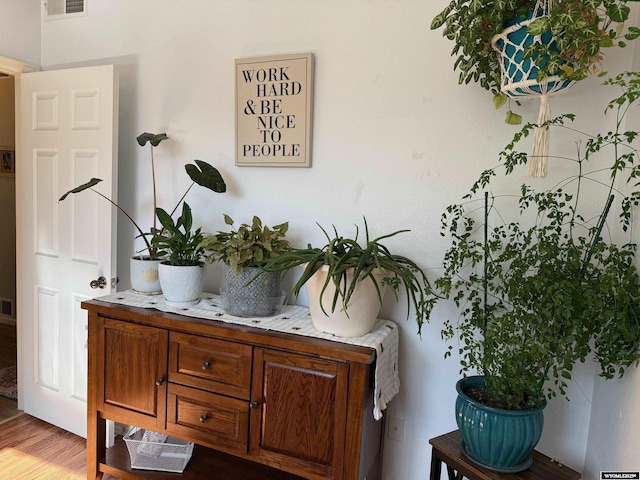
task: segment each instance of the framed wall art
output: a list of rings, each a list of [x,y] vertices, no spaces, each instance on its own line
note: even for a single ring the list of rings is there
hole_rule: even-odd
[[[235,165],[242,166],[311,167],[311,150],[314,72],[314,55],[310,53],[301,53],[236,59],[235,64],[236,94],[236,148]]]
[[[14,176],[15,174],[15,150],[0,150],[0,174]]]

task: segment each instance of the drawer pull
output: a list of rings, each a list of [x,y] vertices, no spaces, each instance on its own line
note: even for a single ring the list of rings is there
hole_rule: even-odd
[[[157,378],[155,382],[157,386],[161,386],[164,382],[164,379],[162,378]]]
[[[207,415],[202,415],[200,418],[201,423],[207,423],[208,419],[209,419]]]
[[[202,370],[207,370],[211,367],[211,363],[208,361],[204,361],[202,364]]]
[[[253,401],[251,401],[250,404],[250,408],[253,409],[257,409],[259,406],[260,405],[259,402]]]

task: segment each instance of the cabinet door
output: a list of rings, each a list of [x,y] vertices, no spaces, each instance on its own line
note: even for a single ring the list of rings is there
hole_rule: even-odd
[[[348,373],[348,365],[310,357],[263,349],[255,349],[252,400],[261,406],[251,411],[250,453],[260,457],[264,462],[280,465],[290,471],[312,478],[342,479],[345,442]]]
[[[168,331],[161,329],[106,318],[104,322],[103,337],[100,341],[104,359],[103,388],[99,394],[102,404],[101,408],[107,417],[111,414],[118,415],[119,421],[147,428],[161,430],[165,428],[168,339]]]

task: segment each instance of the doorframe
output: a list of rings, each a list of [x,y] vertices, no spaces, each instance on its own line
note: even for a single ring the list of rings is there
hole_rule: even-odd
[[[15,125],[19,127],[21,120],[21,101],[20,76],[24,73],[29,73],[39,71],[39,67],[6,57],[0,56],[0,72],[10,75],[15,77],[14,85],[15,105]],[[18,409],[23,411],[23,393],[24,389],[19,387],[23,383],[22,360],[23,356],[22,347],[23,325],[20,319],[20,311],[21,285],[20,280],[22,276],[21,268],[19,262],[16,262],[16,324],[17,346],[17,370],[18,392]],[[22,187],[22,174],[20,168],[15,168],[16,215],[16,258],[20,257],[22,249],[21,226],[23,219],[23,212],[22,205],[20,201],[20,194]],[[21,137],[20,128],[15,128],[15,154],[14,161],[16,167],[20,165],[22,157],[21,146]]]

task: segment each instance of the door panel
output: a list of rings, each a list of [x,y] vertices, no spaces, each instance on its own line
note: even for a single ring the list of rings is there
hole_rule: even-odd
[[[22,324],[19,354],[19,387],[25,412],[82,436],[86,436],[87,315],[80,307],[80,301],[115,292],[115,266],[116,212],[108,202],[91,192],[75,195],[58,204],[61,194],[92,177],[104,179],[99,186],[100,192],[115,199],[117,164],[117,136],[118,88],[117,75],[113,65],[65,70],[28,73],[19,77],[19,122],[20,154],[16,167],[17,232],[19,248],[17,254],[17,282],[18,310]],[[93,291],[88,284],[102,275],[108,280],[106,289]]]

